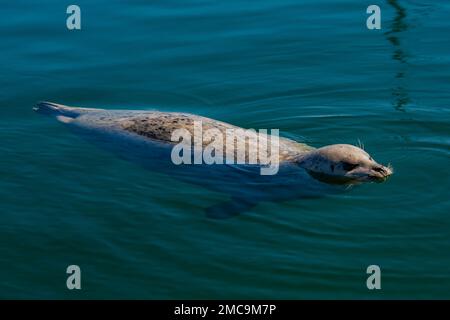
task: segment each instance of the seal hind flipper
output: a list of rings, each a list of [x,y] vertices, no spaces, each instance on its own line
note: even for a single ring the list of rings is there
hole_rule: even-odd
[[[104,109],[82,108],[74,107],[70,107],[65,105],[48,102],[40,102],[32,109],[38,113],[44,114],[57,117],[62,116],[69,118],[76,118],[81,115],[92,112],[104,111]]]
[[[206,211],[206,217],[213,219],[218,219],[218,220],[231,218],[239,215],[248,211],[258,204],[257,202],[251,201],[244,199],[236,197],[232,197],[229,201],[224,201],[207,208]]]

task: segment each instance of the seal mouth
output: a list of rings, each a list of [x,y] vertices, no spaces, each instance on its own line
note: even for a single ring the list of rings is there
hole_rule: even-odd
[[[389,178],[389,176],[381,176],[383,177],[375,176],[369,176],[368,181],[376,182],[377,183],[381,183],[387,181]]]

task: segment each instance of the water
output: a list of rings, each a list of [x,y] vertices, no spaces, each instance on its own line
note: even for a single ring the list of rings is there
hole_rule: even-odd
[[[382,29],[370,31],[365,27],[366,5],[358,1],[190,1],[167,1],[151,4],[144,1],[76,1],[82,12],[82,31],[66,30],[66,3],[48,1],[17,1],[0,4],[4,19],[0,20],[0,298],[450,298],[450,212],[448,166],[450,147],[450,45],[448,41],[450,5],[433,1],[381,1]],[[205,218],[205,209],[224,200],[224,195],[124,161],[76,136],[56,122],[33,113],[31,107],[41,99],[79,106],[130,109],[158,109],[192,112],[250,128],[279,128],[282,134],[316,147],[336,143],[357,143],[359,138],[378,162],[392,164],[396,174],[384,184],[365,184],[337,196],[259,204],[247,213],[231,219],[216,220]],[[82,291],[67,291],[65,270],[70,263],[82,267]],[[373,263],[382,269],[382,290],[374,292],[366,289],[366,268]]]

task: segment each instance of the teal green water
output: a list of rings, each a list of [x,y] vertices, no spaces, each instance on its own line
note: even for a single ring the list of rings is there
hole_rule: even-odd
[[[76,1],[82,12],[82,31],[66,30],[66,3],[48,1],[17,1],[1,4],[0,43],[0,298],[308,298],[450,298],[450,212],[448,167],[450,150],[450,5],[433,1],[380,1],[383,29],[370,31],[365,26],[367,4],[359,1],[188,1]],[[224,221],[205,218],[204,209],[223,200],[223,195],[126,162],[76,136],[51,119],[34,114],[31,108],[39,99],[84,107],[178,110],[200,114],[250,128],[279,128],[282,134],[316,147],[336,143],[357,143],[359,138],[378,162],[392,164],[396,174],[384,184],[364,184],[337,196],[261,204],[242,215]],[[366,288],[366,267],[373,264],[381,266],[383,289],[373,292]],[[66,268],[75,263],[82,269],[82,291],[69,291],[66,287]]]

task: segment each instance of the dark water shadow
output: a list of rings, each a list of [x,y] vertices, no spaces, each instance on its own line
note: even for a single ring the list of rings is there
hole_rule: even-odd
[[[395,77],[397,84],[396,86],[392,88],[393,104],[395,109],[402,112],[406,111],[405,108],[411,101],[408,90],[403,83],[407,76],[408,54],[403,48],[400,36],[402,32],[406,31],[409,27],[405,20],[407,16],[407,12],[405,8],[401,6],[397,0],[388,0],[387,3],[395,9],[395,16],[389,31],[385,32],[386,38],[392,45],[394,49],[392,57],[399,65],[399,70],[396,74]]]

